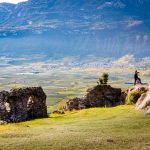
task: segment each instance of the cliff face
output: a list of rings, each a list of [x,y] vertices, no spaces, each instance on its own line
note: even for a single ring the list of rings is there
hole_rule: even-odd
[[[79,109],[95,107],[111,107],[124,103],[124,98],[122,97],[122,93],[120,88],[114,88],[109,85],[98,85],[93,88],[88,90],[86,96],[82,98],[77,98],[71,99],[67,102],[65,107],[63,107],[67,110]]]
[[[46,96],[42,88],[40,87],[32,87],[30,88],[26,88],[15,90],[11,90],[10,92],[4,91],[0,92],[0,121],[3,122],[16,122],[23,121],[27,120],[31,118],[36,118],[47,117],[46,97]]]

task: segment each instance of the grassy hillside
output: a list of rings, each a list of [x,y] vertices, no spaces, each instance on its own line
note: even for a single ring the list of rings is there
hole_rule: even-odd
[[[100,149],[104,150],[113,149],[122,150],[126,149],[135,150],[146,150],[150,149],[150,117],[144,116],[143,112],[138,111],[134,110],[134,106],[118,106],[120,107],[108,108],[95,108],[78,111],[68,112],[64,115],[60,115],[52,114],[49,118],[41,119],[34,120],[21,123],[4,125],[0,125],[0,150],[6,149],[23,150],[21,149],[34,150],[50,150],[61,149],[68,150],[81,149],[85,150],[89,149],[93,150]]]

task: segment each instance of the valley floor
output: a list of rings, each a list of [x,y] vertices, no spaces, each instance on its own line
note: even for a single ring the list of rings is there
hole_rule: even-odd
[[[150,117],[143,114],[143,112],[134,110],[134,106],[125,106],[127,105],[110,108],[95,108],[78,111],[67,112],[66,114],[62,115],[53,114],[49,116],[49,118],[42,119],[38,119],[21,123],[4,125],[0,125],[0,150],[24,150],[51,150],[49,149],[56,150],[93,150],[127,150],[150,150]]]

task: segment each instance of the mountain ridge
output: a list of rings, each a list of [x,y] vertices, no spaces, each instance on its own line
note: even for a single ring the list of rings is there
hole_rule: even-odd
[[[16,5],[12,4],[0,4],[0,12],[4,12],[0,14],[0,20],[4,20],[0,24],[0,44],[3,45],[4,41],[8,41],[8,48],[11,51],[16,51],[16,49],[25,49],[25,51],[31,47],[31,51],[36,50],[39,52],[44,50],[46,54],[53,53],[60,53],[64,55],[68,53],[72,55],[82,55],[91,54],[98,55],[106,57],[114,56],[115,57],[121,56],[129,53],[133,54],[138,57],[140,56],[144,57],[150,54],[149,50],[150,46],[149,44],[150,38],[150,19],[149,21],[150,13],[150,0],[135,0],[134,2],[130,0],[117,0],[113,1],[109,0],[94,0],[90,1],[82,0],[72,0],[74,1],[68,0],[40,0],[36,1],[34,0],[30,0],[27,2],[23,2]],[[20,40],[23,44],[27,40],[33,42],[26,45],[28,46],[23,45],[18,48],[11,46],[11,40],[15,42],[15,46],[17,44],[17,40]],[[39,42],[44,38],[45,46],[41,42],[34,44],[36,38]],[[4,46],[0,46],[1,51],[8,51]],[[7,11],[3,10],[7,7]]]

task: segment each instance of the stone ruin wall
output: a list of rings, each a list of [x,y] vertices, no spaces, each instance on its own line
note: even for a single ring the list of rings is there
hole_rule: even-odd
[[[7,91],[1,91],[0,94],[0,121],[7,122],[16,122],[25,121],[32,118],[40,118],[47,117],[47,111],[46,100],[46,96],[42,88],[40,87],[30,87],[32,88],[28,88],[14,89],[9,92]]]

